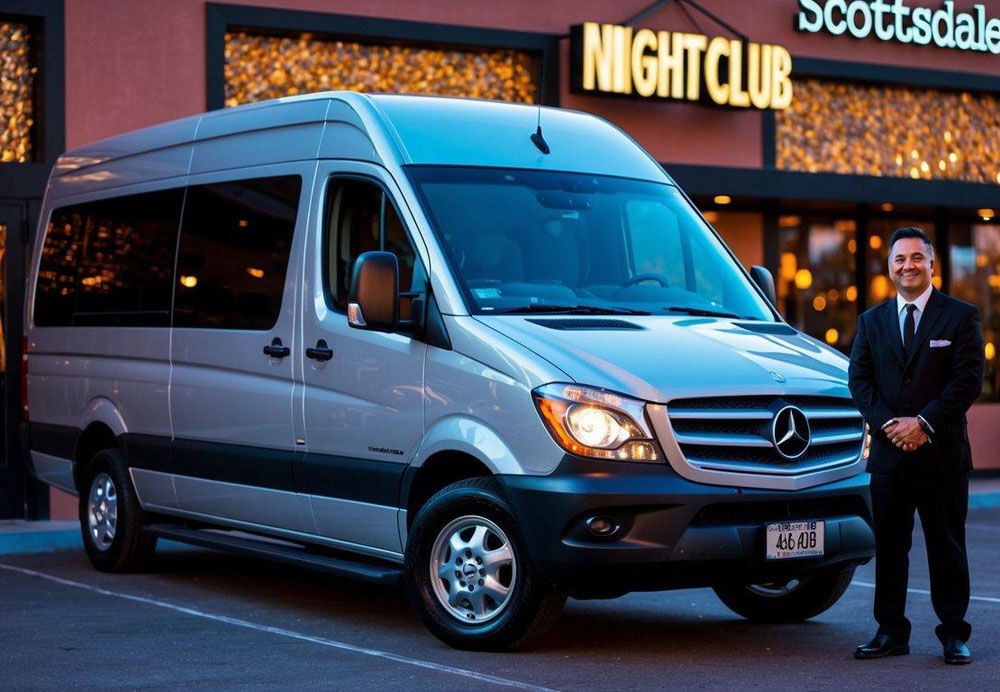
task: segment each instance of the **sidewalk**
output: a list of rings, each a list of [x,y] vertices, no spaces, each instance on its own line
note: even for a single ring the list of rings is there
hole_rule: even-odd
[[[0,555],[40,553],[68,549],[82,549],[82,545],[79,524],[75,521],[46,521],[0,520]],[[980,477],[970,479],[969,510],[984,509],[1000,507],[1000,477]]]

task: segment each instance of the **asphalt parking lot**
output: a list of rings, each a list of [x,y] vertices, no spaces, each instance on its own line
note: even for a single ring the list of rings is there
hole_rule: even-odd
[[[922,536],[914,537],[908,613],[914,625],[911,655],[871,661],[852,660],[853,647],[872,635],[873,565],[862,567],[841,602],[815,620],[799,625],[753,625],[731,614],[708,589],[630,595],[611,601],[571,601],[553,630],[532,650],[506,654],[455,652],[431,636],[411,613],[401,589],[380,588],[221,553],[175,546],[158,552],[153,573],[113,576],[93,571],[81,550],[0,557],[0,685],[3,689],[213,687],[280,687],[346,689],[531,689],[726,688],[811,689],[850,688],[929,689],[950,686],[995,690],[1000,666],[1000,509],[971,510],[967,526],[972,572],[972,666],[945,666],[936,637]]]

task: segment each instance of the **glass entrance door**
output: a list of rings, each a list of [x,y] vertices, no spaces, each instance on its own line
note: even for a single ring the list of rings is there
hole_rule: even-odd
[[[28,478],[25,459],[21,449],[18,428],[21,418],[20,405],[22,320],[24,291],[24,271],[28,249],[24,236],[27,220],[27,204],[22,201],[0,202],[0,518],[14,518],[37,517],[40,511],[47,512],[46,494],[38,482]],[[38,507],[39,499],[46,506]]]

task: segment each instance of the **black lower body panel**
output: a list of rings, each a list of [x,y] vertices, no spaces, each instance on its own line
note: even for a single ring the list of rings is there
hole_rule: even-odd
[[[567,456],[555,473],[544,477],[502,475],[498,477],[523,531],[534,565],[546,578],[566,583],[580,593],[615,595],[631,591],[703,586],[724,582],[765,583],[791,579],[813,572],[845,569],[872,559],[874,548],[867,474],[794,492],[742,489],[693,483],[677,475],[669,466],[594,461]],[[771,561],[765,559],[765,522],[816,518],[826,522],[824,556]],[[606,517],[619,528],[608,536],[595,535],[586,523],[593,517]]]

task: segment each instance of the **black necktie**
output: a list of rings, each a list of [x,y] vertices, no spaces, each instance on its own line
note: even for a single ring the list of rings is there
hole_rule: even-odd
[[[904,321],[903,334],[903,341],[904,351],[908,356],[913,344],[915,330],[915,324],[914,313],[916,309],[916,304],[905,304],[906,316]]]

